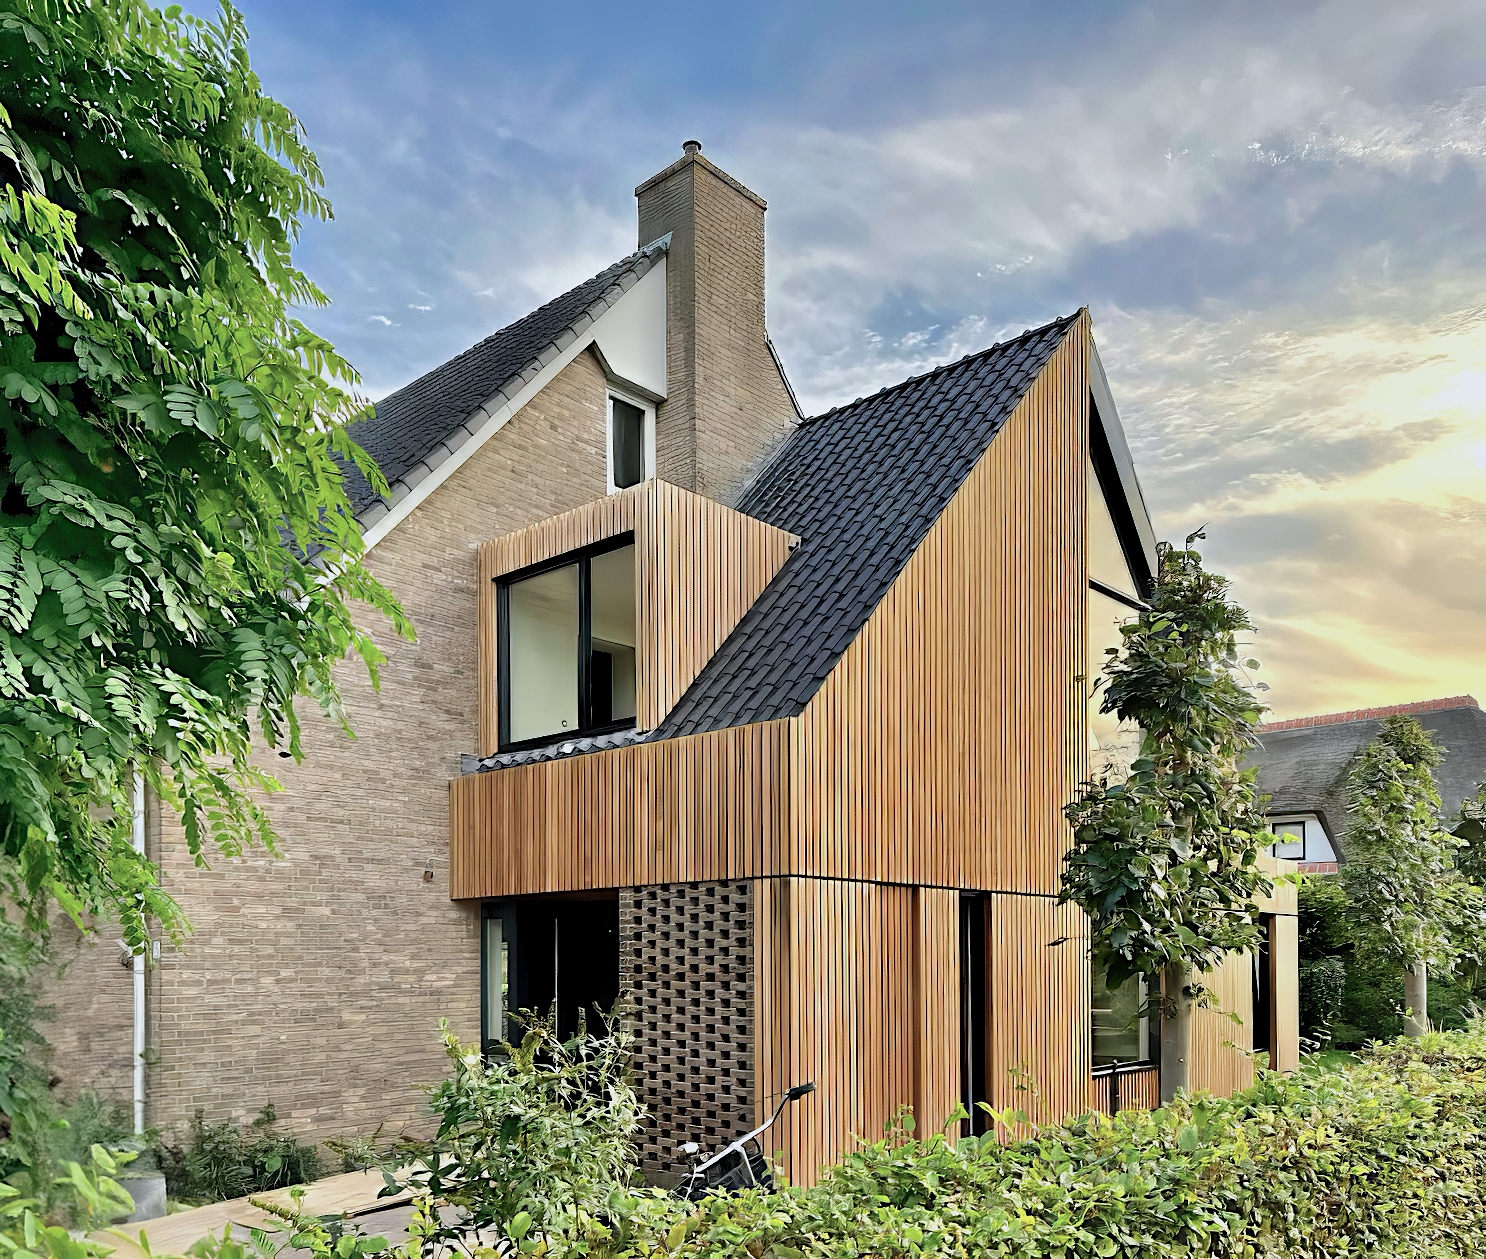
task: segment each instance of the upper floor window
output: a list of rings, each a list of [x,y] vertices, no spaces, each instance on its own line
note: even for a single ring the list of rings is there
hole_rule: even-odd
[[[608,492],[613,493],[641,483],[655,475],[654,407],[638,400],[611,393],[608,400],[607,443],[607,466]]]
[[[1272,830],[1277,839],[1272,848],[1272,853],[1275,857],[1302,861],[1306,859],[1306,827],[1304,821],[1273,824]]]
[[[498,587],[500,736],[502,748],[534,745],[570,734],[593,734],[633,725],[636,714],[636,585],[633,534],[627,534],[503,579]]]

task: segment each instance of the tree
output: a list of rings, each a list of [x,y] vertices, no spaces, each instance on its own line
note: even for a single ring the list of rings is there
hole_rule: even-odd
[[[394,599],[360,564],[361,540],[342,488],[342,466],[353,463],[381,490],[386,484],[341,426],[364,409],[351,394],[355,372],[292,313],[328,300],[290,261],[302,216],[329,217],[317,166],[294,115],[264,94],[249,64],[243,20],[226,2],[214,23],[133,0],[2,0],[0,7],[0,491],[0,877],[37,927],[52,897],[75,916],[93,910],[116,914],[132,947],[142,948],[149,915],[178,931],[182,917],[129,842],[130,792],[137,771],[180,817],[196,861],[275,839],[254,793],[277,786],[252,760],[254,745],[301,757],[296,698],[309,697],[344,727],[332,666],[352,652],[376,677],[383,657],[351,607],[361,600],[412,633]]]
[[[1363,749],[1347,775],[1348,822],[1345,862],[1339,872],[1355,920],[1366,929],[1365,943],[1404,971],[1405,1035],[1417,1036],[1428,1030],[1427,985],[1430,966],[1450,967],[1456,953],[1450,924],[1470,909],[1469,887],[1454,875],[1454,855],[1461,842],[1443,829],[1439,816],[1441,801],[1431,772],[1444,755],[1417,720],[1403,713],[1384,718],[1378,735]]]
[[[1161,1085],[1165,1101],[1188,1085],[1193,1010],[1207,999],[1198,975],[1215,967],[1227,952],[1254,949],[1260,937],[1253,898],[1272,889],[1255,859],[1269,836],[1253,792],[1254,771],[1239,770],[1239,760],[1254,743],[1253,728],[1262,710],[1242,678],[1258,662],[1238,659],[1236,634],[1253,628],[1247,612],[1227,598],[1228,579],[1206,572],[1192,544],[1202,533],[1187,538],[1185,549],[1161,547],[1158,578],[1149,608],[1122,629],[1123,643],[1102,666],[1103,711],[1140,726],[1142,745],[1125,782],[1086,782],[1065,811],[1073,830],[1073,844],[1064,862],[1060,900],[1077,904],[1089,915],[1095,956],[1108,963],[1111,988],[1138,974],[1146,978],[1148,990],[1161,992],[1162,1038]]]

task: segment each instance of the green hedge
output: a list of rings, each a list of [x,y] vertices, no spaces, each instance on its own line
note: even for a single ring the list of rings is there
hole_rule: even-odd
[[[1486,1035],[1479,1029],[1372,1047],[1353,1068],[1264,1076],[1255,1087],[1226,1101],[1198,1096],[1156,1113],[1126,1112],[1113,1121],[1086,1118],[1042,1131],[1036,1139],[1004,1145],[991,1137],[877,1142],[849,1156],[814,1187],[765,1196],[714,1199],[668,1230],[669,1236],[636,1237],[610,1254],[713,1256],[889,1256],[923,1254],[1033,1257],[1203,1255],[1327,1257],[1359,1255],[1432,1256],[1486,1254]]]

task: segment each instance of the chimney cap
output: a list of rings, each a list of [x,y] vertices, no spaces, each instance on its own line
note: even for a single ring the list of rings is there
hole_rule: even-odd
[[[700,153],[702,146],[700,141],[693,139],[683,141],[683,152],[689,155]]]

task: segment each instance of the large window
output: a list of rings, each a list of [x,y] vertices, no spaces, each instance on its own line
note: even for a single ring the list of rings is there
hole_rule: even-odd
[[[636,655],[635,550],[631,534],[501,580],[499,591],[501,745],[505,748],[532,746],[567,735],[597,733],[634,724],[636,713]]]
[[[1106,984],[1106,968],[1096,960],[1091,971],[1092,988],[1091,995],[1093,1063],[1095,1067],[1150,1060],[1149,1040],[1150,1022],[1144,1012],[1146,994],[1142,978],[1135,975],[1113,989]]]

